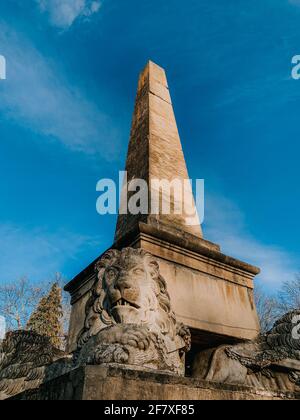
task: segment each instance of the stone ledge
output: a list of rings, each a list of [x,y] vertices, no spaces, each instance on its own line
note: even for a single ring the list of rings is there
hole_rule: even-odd
[[[144,233],[166,241],[173,245],[177,244],[182,247],[187,248],[191,246],[196,247],[199,249],[203,250],[203,248],[211,250],[216,252],[220,252],[220,246],[204,239],[191,234],[176,227],[162,222],[158,222],[153,216],[148,216],[148,220],[147,223],[139,222],[138,227],[129,232],[116,242],[113,246],[118,249],[131,244],[140,233]]]
[[[138,242],[141,234],[148,235],[159,240],[186,250],[213,260],[217,263],[224,264],[227,266],[245,273],[251,278],[260,273],[260,269],[256,267],[231,257],[227,256],[220,251],[219,245],[213,243],[162,223],[156,225],[152,220],[150,224],[140,222],[138,228],[130,232],[123,238],[112,246],[112,248],[121,249],[124,247],[133,246]],[[73,302],[77,300],[75,296],[78,289],[82,287],[82,284],[87,282],[87,279],[91,279],[95,272],[95,264],[103,254],[102,254],[94,261],[65,286],[65,291],[69,292],[75,298],[71,301]]]
[[[159,226],[147,225],[143,223],[140,223],[140,229],[142,233],[147,233],[160,239],[165,240],[173,244],[216,260],[222,263],[230,265],[233,267],[250,273],[256,275],[260,273],[260,269],[247,263],[228,256],[222,253],[220,249],[220,246],[206,240],[198,238],[190,234],[185,233],[184,235],[179,231],[170,230],[163,226]]]
[[[27,391],[11,399],[14,400],[108,400],[112,401],[119,400],[142,400],[163,401],[211,400],[295,400],[300,399],[300,394],[288,392],[269,391],[242,386],[216,383],[195,379],[178,377],[157,372],[139,370],[128,367],[122,367],[115,365],[104,365],[100,366],[90,366],[82,367],[45,384],[38,389]]]

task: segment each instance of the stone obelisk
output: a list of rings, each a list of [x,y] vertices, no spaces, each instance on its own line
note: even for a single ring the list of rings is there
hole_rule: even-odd
[[[191,329],[193,352],[224,343],[231,343],[237,340],[252,339],[258,335],[259,326],[253,294],[253,279],[259,273],[259,269],[222,253],[220,246],[205,240],[199,223],[189,225],[185,214],[165,214],[161,212],[153,213],[149,210],[146,214],[119,214],[113,248],[120,250],[125,247],[140,248],[152,254],[159,264],[161,274],[166,281],[171,300],[177,319]],[[188,174],[174,114],[165,71],[150,61],[140,75],[130,138],[126,167],[128,184],[132,179],[142,179],[149,185],[153,179],[177,180],[188,180]],[[73,306],[70,326],[69,351],[75,350],[77,337],[84,325],[85,317],[85,310],[95,279],[95,262],[93,262],[65,287],[71,293]],[[184,196],[188,204],[188,214],[197,214],[191,188],[189,183]],[[160,197],[162,202],[166,199],[163,192]],[[150,189],[149,202],[154,191]],[[173,196],[173,206],[177,197]]]
[[[138,223],[143,222],[150,225],[166,226],[186,232],[201,238],[202,233],[193,196],[175,117],[165,71],[157,65],[150,61],[140,75],[130,138],[126,167],[128,183],[135,179],[144,179],[149,187],[149,199],[148,214],[119,214],[115,238],[116,242],[131,232],[138,229]],[[181,215],[172,211],[168,215],[160,211],[154,214],[150,212],[154,197],[159,197],[159,201],[155,207],[161,210],[163,204],[169,200],[172,204],[171,210],[177,206],[182,209]],[[175,194],[172,188],[168,189],[158,188],[151,182],[154,180],[166,180],[171,186],[173,181],[178,182],[182,187],[179,195]],[[197,223],[190,224],[186,222],[192,217]],[[179,200],[183,201],[181,203],[175,202]]]

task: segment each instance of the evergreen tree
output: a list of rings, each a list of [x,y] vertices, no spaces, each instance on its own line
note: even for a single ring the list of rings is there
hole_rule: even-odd
[[[63,329],[62,325],[61,320],[63,316],[62,305],[62,290],[56,282],[52,287],[48,295],[42,298],[38,305],[36,309],[32,314],[27,324],[26,329],[33,331],[41,335],[49,337],[52,345],[58,348],[62,348]]]

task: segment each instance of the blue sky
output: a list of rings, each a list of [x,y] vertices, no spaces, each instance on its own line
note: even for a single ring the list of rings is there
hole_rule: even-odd
[[[25,274],[36,281],[43,281],[58,271],[70,279],[112,244],[116,218],[99,216],[95,211],[97,181],[102,178],[116,178],[124,166],[138,74],[149,58],[166,68],[178,124],[191,178],[204,178],[206,182],[206,215],[204,227],[205,238],[220,243],[224,252],[260,266],[263,270],[259,280],[269,290],[276,290],[284,280],[291,278],[300,269],[299,178],[299,132],[300,82],[291,78],[291,58],[300,52],[300,0],[189,0],[185,2],[177,0],[94,0],[8,0],[0,3],[0,53],[7,59],[7,81],[0,80],[0,198],[0,282],[11,281]]]

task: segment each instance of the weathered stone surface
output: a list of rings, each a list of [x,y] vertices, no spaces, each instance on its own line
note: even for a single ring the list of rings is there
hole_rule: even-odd
[[[211,337],[215,333],[220,343],[220,336],[223,336],[223,343],[231,343],[231,340],[255,339],[259,331],[259,324],[253,297],[253,277],[260,272],[257,268],[222,254],[219,246],[162,224],[152,225],[139,223],[139,230],[116,245],[120,250],[124,246],[130,246],[144,249],[156,257],[163,275],[167,283],[172,302],[172,306],[178,320],[193,329],[193,340],[203,341],[203,334],[208,333]],[[71,282],[67,287],[72,296],[73,309],[71,319],[72,329],[68,348],[73,351],[76,349],[76,336],[83,327],[85,318],[83,307],[90,295],[95,278],[94,268],[96,261],[91,266]],[[216,345],[212,339],[211,346]]]
[[[171,181],[177,179],[182,181],[189,179],[173,109],[165,72],[162,68],[150,61],[140,76],[130,138],[126,167],[128,174],[128,182],[136,178],[145,180],[150,191],[149,196],[149,208],[154,196],[151,195],[151,180],[155,179]],[[186,218],[192,215],[198,218],[191,187],[190,185],[185,188],[184,210],[181,215],[159,213],[152,216],[150,210],[148,215],[135,215],[129,214],[125,215],[119,214],[115,238],[116,242],[122,238],[129,232],[137,227],[139,222],[151,223],[153,219],[175,226],[200,238],[203,234],[199,223],[193,226],[188,225]],[[159,200],[164,202],[169,201],[169,195],[163,190]],[[182,205],[182,200],[177,200],[175,194],[171,190],[171,202],[176,205],[176,201]]]
[[[185,215],[177,215],[176,214],[119,215],[113,248],[120,249],[127,247],[141,248],[151,253],[157,258],[171,294],[174,311],[178,319],[194,330],[193,339],[201,341],[206,332],[210,338],[215,334],[216,340],[212,345],[219,343],[222,335],[224,343],[230,343],[234,340],[255,339],[259,331],[259,325],[253,295],[253,278],[259,273],[259,269],[223,254],[219,246],[203,239],[200,225],[186,227]],[[133,120],[126,167],[129,181],[134,178],[140,178],[149,183],[154,178],[173,180],[177,178],[181,180],[188,179],[188,175],[169,92],[165,71],[150,61],[140,76]],[[76,347],[76,337],[83,326],[85,316],[83,310],[90,295],[95,278],[94,262],[74,279],[66,288],[71,294],[73,306],[69,342],[69,350],[74,351]],[[191,210],[195,207],[190,186],[186,186]],[[178,202],[173,195],[174,205]]]
[[[272,329],[267,334],[259,336],[256,340],[246,342],[233,346],[222,346],[216,349],[210,349],[199,353],[195,359],[193,369],[193,376],[210,381],[215,381],[219,383],[227,383],[252,386],[256,388],[263,388],[267,390],[271,389],[296,392],[300,392],[300,342],[299,338],[293,337],[293,331],[295,327],[294,319],[298,319],[300,315],[300,310],[289,312],[277,321]]]
[[[86,305],[84,327],[77,338],[76,365],[91,364],[116,363],[154,369],[184,375],[185,371],[185,353],[190,350],[190,332],[183,324],[177,323],[171,304],[165,281],[160,273],[158,263],[152,255],[140,249],[126,248],[121,251],[115,250],[110,250],[97,262],[97,279],[93,287],[91,296]]]
[[[87,366],[75,370],[40,387],[39,389],[28,391],[14,398],[16,400],[122,400],[120,401],[133,400],[167,401],[206,400],[294,400],[300,398],[300,393],[268,391],[248,387],[214,383],[200,380],[144,371],[134,370],[111,366]]]
[[[48,349],[25,344],[20,360],[16,360],[14,349],[0,353],[0,392],[5,393],[5,397],[24,391],[13,399],[66,400],[212,400],[266,400],[299,399],[300,365],[299,341],[291,340],[290,322],[293,314],[288,314],[276,323],[274,329],[266,336],[258,337],[259,327],[253,295],[253,279],[260,269],[222,254],[219,246],[203,239],[200,225],[189,226],[186,215],[161,214],[119,215],[114,246],[74,279],[66,288],[73,298],[68,350],[74,353],[72,358],[56,360]],[[140,76],[126,167],[130,179],[141,178],[150,185],[154,178],[169,180],[187,180],[188,176],[164,69],[150,62]],[[185,186],[190,205],[188,215],[196,210],[190,185]],[[185,361],[185,353],[189,351],[192,331],[192,350]],[[173,205],[179,200],[173,193]],[[162,201],[166,203],[166,195],[162,194]],[[194,378],[185,377],[190,375],[191,370]]]
[[[70,360],[66,354],[52,346],[48,337],[44,337],[30,331],[17,331],[7,333],[5,339],[0,341],[0,401],[29,389],[37,388],[41,384],[46,381],[61,375],[72,367]]]
[[[145,229],[149,233],[141,233],[135,245],[153,254],[158,260],[161,271],[167,283],[176,316],[179,320],[195,330],[204,331],[224,336],[224,340],[226,344],[226,338],[245,339],[255,339],[259,331],[259,325],[253,295],[253,278],[258,269],[223,255],[220,251],[209,249],[205,243],[201,251],[200,245],[198,252],[191,251],[184,247],[170,244],[170,235],[168,242],[153,236],[154,230],[149,235],[150,229]]]

